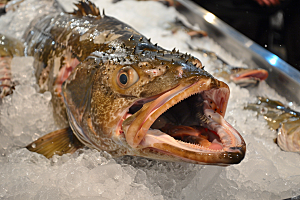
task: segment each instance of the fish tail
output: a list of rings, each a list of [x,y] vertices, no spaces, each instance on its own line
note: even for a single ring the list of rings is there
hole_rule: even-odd
[[[35,152],[44,155],[45,157],[50,158],[54,155],[62,155],[68,153],[73,153],[78,149],[83,147],[84,146],[77,138],[73,133],[73,132],[70,127],[62,129],[50,133],[43,136],[37,140],[26,146],[27,149],[33,152]]]

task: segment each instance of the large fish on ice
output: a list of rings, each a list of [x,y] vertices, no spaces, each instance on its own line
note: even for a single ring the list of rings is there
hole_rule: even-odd
[[[48,134],[27,146],[28,149],[42,154],[49,158],[55,154],[71,153],[85,145],[91,148],[106,151],[114,156],[130,155],[170,161],[184,161],[193,163],[222,165],[235,164],[239,163],[245,157],[246,146],[242,137],[224,118],[230,91],[226,84],[216,79],[202,68],[202,64],[197,58],[179,52],[175,50],[169,51],[158,46],[129,26],[114,18],[100,13],[98,8],[92,3],[88,1],[82,1],[75,5],[79,8],[72,13],[55,13],[49,14],[32,22],[25,34],[26,54],[35,57],[36,76],[42,92],[48,90],[52,92],[52,100],[57,118],[61,125],[69,127]]]

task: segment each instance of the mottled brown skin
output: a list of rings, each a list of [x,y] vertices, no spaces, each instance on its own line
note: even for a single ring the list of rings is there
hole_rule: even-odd
[[[156,98],[160,95],[177,87],[188,87],[196,83],[204,89],[223,88],[229,89],[227,85],[213,78],[210,74],[203,70],[201,62],[194,57],[175,50],[169,51],[151,43],[148,39],[129,26],[111,17],[105,15],[101,17],[95,7],[91,5],[91,9],[77,11],[72,14],[56,13],[48,15],[32,23],[25,36],[28,55],[33,55],[36,60],[36,74],[42,90],[48,90],[52,92],[55,109],[62,120],[67,121],[65,110],[67,110],[69,123],[75,134],[81,142],[90,147],[106,151],[116,156],[128,154],[167,160],[182,160],[189,159],[190,155],[186,155],[182,158],[149,148],[142,149],[134,148],[126,142],[126,136],[131,133],[119,131],[124,116],[128,111],[131,105],[140,101],[147,102]],[[62,86],[62,94],[58,93],[55,85],[59,72],[65,64],[64,60],[76,59],[80,62],[73,70]],[[118,81],[121,70],[128,70],[137,79],[128,77],[128,85],[122,86]],[[143,109],[124,121],[123,130],[134,119],[138,117]],[[221,156],[216,153],[213,157],[208,158],[208,165],[213,163],[214,158]],[[230,163],[230,156],[226,155],[221,163]],[[207,159],[199,160],[195,159],[188,161],[198,163]],[[186,99],[195,89],[191,88],[191,93],[186,95]],[[145,104],[143,108],[147,108],[148,104]],[[245,146],[243,146],[243,154],[245,151]],[[86,3],[81,3],[78,7]]]
[[[47,86],[41,86],[42,90],[48,90],[52,92],[57,113],[66,119],[66,115],[59,109],[65,106],[61,100],[56,97],[61,95],[55,93],[52,88],[58,73],[54,73],[55,60],[59,60],[60,68],[63,64],[62,61],[67,52],[71,52],[72,56],[82,62],[75,71],[81,74],[69,84],[70,89],[74,85],[72,97],[73,101],[84,99],[85,94],[80,93],[86,88],[81,89],[76,87],[85,87],[91,89],[88,85],[93,84],[93,97],[89,97],[96,103],[91,108],[91,114],[93,120],[102,127],[103,123],[107,124],[111,117],[116,112],[110,112],[131,105],[137,98],[148,97],[172,88],[177,85],[179,80],[174,79],[178,73],[173,64],[182,62],[191,61],[198,67],[190,66],[188,73],[193,73],[202,75],[206,77],[213,77],[205,71],[198,68],[201,67],[201,62],[190,55],[185,55],[174,50],[173,52],[165,50],[158,46],[153,44],[145,37],[129,26],[121,22],[114,18],[106,16],[100,19],[96,17],[84,16],[76,16],[71,14],[61,13],[55,13],[44,17],[42,21],[34,22],[26,32],[27,54],[35,57],[36,61],[36,73],[37,79],[47,79]],[[85,59],[95,51],[99,51],[108,55],[113,54],[119,51],[125,51],[119,58],[121,64],[124,59],[128,62],[137,70],[142,71],[159,67],[163,71],[169,70],[167,77],[159,77],[160,81],[155,81],[151,84],[147,84],[157,78],[145,73],[140,73],[140,78],[139,83],[126,90],[113,86],[117,72],[123,65],[119,64],[110,60],[103,61],[102,57]],[[99,44],[94,41],[100,38],[105,38]],[[44,74],[41,72],[48,67],[48,73]],[[75,101],[76,107],[80,107],[78,103]],[[110,122],[115,126],[115,121]],[[96,131],[107,132],[106,130]],[[81,42],[80,38],[85,38]],[[190,74],[184,74],[186,77]],[[161,85],[165,85],[162,89]]]
[[[24,44],[19,41],[15,39],[8,36],[6,36],[2,34],[0,34],[0,53],[1,57],[6,57],[6,56],[10,57],[17,56],[23,56],[24,54]]]
[[[55,13],[46,16],[37,22],[33,22],[30,28],[25,32],[25,39],[28,46],[27,53],[35,57],[37,62],[36,67],[36,76],[38,80],[45,80],[39,83],[42,91],[50,90],[55,98],[60,95],[53,91],[54,82],[57,76],[57,71],[54,73],[55,64],[57,61],[60,68],[63,64],[63,60],[68,54],[82,62],[95,51],[111,54],[115,53],[117,48],[126,52],[119,58],[122,62],[123,59],[137,61],[140,53],[144,52],[150,59],[157,55],[163,59],[156,59],[156,63],[160,63],[166,59],[170,61],[170,55],[162,56],[166,53],[170,54],[171,52],[164,50],[156,45],[154,45],[145,37],[137,32],[129,26],[121,22],[114,18],[106,16],[102,18],[86,16],[78,16],[63,13],[59,14]],[[107,70],[112,70],[110,66],[107,69],[104,65],[101,69],[104,79],[109,76]],[[63,106],[60,100],[54,99],[54,104],[59,104],[59,108]],[[195,60],[195,58],[185,55],[183,59]],[[177,57],[182,56],[184,55],[177,53]],[[166,68],[165,63],[161,67]],[[134,58],[129,56],[135,54]],[[44,81],[48,84],[43,85]],[[64,119],[65,114],[62,114]]]
[[[72,105],[70,109],[72,113],[81,113],[74,116],[77,122],[81,122],[80,126],[83,128],[83,132],[90,132],[92,136],[96,136],[92,139],[94,142],[94,147],[101,142],[102,146],[100,148],[110,152],[122,149],[125,150],[123,145],[115,145],[109,142],[106,146],[104,141],[99,142],[98,140],[109,140],[112,135],[112,131],[122,116],[117,115],[138,100],[151,97],[171,89],[180,84],[184,84],[188,85],[193,83],[202,77],[206,78],[211,77],[208,73],[190,65],[188,70],[184,71],[183,75],[188,79],[178,78],[178,72],[177,67],[181,67],[178,63],[182,62],[181,60],[175,61],[170,60],[171,52],[165,51],[165,56],[151,56],[153,52],[148,51],[149,56],[143,56],[139,55],[139,58],[132,59],[130,66],[138,72],[139,76],[138,82],[125,90],[116,85],[116,79],[118,71],[125,66],[118,62],[108,62],[104,63],[99,66],[97,59],[91,58],[89,62],[80,64],[74,71],[63,86],[65,94],[68,98],[66,101],[68,105]],[[147,71],[159,68],[164,73],[157,77],[147,73]],[[85,94],[73,91],[80,91],[87,91]],[[214,86],[218,88],[218,82],[216,82]]]

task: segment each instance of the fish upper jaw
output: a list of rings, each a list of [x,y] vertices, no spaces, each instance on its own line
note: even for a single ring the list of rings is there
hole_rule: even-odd
[[[179,159],[185,161],[202,164],[216,164],[220,165],[237,164],[245,157],[246,146],[244,141],[240,134],[227,122],[223,118],[225,113],[229,96],[229,88],[225,83],[209,78],[202,78],[192,84],[183,85],[179,85],[172,89],[162,94],[154,100],[145,103],[141,109],[133,114],[125,113],[123,118],[120,122],[118,131],[124,133],[128,145],[134,150],[135,155],[139,155],[138,151],[143,152],[147,149],[152,149],[145,155],[141,155],[151,158],[157,158],[155,154],[162,154],[162,159],[168,158],[169,161],[171,156],[175,160]],[[165,125],[158,128],[153,127],[157,120],[164,117],[164,113],[167,113],[169,109],[173,109],[172,107],[190,98],[192,95],[194,99],[200,99],[195,101],[195,108],[194,119],[190,120],[186,119],[181,122],[182,124]],[[210,139],[204,140],[204,143],[196,141],[201,140],[202,134],[195,135],[194,132],[202,132],[198,130],[200,126],[205,129],[208,129],[207,133]],[[191,142],[179,139],[177,137],[190,138]],[[183,130],[185,128],[189,129],[190,125],[192,130],[196,125],[195,131]],[[191,101],[184,104],[192,104],[194,101]],[[193,105],[189,105],[193,110]],[[175,127],[169,129],[168,126]],[[207,143],[207,145],[202,144]]]
[[[268,75],[268,71],[267,71],[263,69],[246,69],[240,68],[239,71],[230,75],[230,80],[234,82],[236,84],[242,87],[252,87],[256,86],[262,81],[267,79]]]

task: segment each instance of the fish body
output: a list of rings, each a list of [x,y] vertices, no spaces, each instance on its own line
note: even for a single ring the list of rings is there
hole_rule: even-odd
[[[230,91],[226,84],[216,79],[202,68],[201,62],[196,58],[175,50],[169,51],[158,46],[126,24],[112,17],[101,15],[98,8],[88,1],[77,4],[78,9],[72,13],[53,13],[36,20],[28,29],[25,35],[26,53],[35,57],[36,75],[42,92],[48,89],[52,94],[54,107],[62,125],[68,124],[71,128],[49,134],[27,146],[29,150],[39,152],[50,158],[53,154],[72,152],[77,148],[58,150],[62,146],[80,146],[77,140],[87,146],[93,148],[106,151],[114,156],[131,155],[171,161],[183,161],[201,164],[213,164],[220,165],[237,164],[245,157],[246,145],[239,133],[228,123],[223,118],[225,114]],[[172,137],[179,128],[182,132],[183,137]],[[65,138],[71,138],[74,143],[62,142],[61,135]],[[72,138],[72,132],[77,136]]]
[[[277,143],[282,150],[287,151],[296,152],[300,152],[300,113],[291,109],[283,104],[279,101],[274,100],[264,97],[258,97],[258,101],[255,103],[250,103],[244,108],[256,111],[258,114],[263,115],[269,126],[273,130],[278,130]]]

